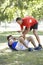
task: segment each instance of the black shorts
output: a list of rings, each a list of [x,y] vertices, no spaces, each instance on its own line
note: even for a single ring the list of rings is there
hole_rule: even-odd
[[[30,30],[34,29],[38,29],[38,23],[36,23],[36,24],[30,27]]]

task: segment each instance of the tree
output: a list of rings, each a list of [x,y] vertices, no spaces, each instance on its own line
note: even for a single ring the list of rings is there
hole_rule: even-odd
[[[0,0],[0,21],[1,21],[5,20],[10,21],[17,17],[17,16],[24,17],[25,15],[32,16],[39,20],[39,19],[43,18],[43,0]]]

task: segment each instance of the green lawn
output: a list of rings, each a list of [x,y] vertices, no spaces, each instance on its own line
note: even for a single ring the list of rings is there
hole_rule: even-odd
[[[36,51],[31,52],[25,51],[14,51],[7,53],[1,53],[0,56],[0,65],[43,65],[43,50],[39,51],[34,52]]]

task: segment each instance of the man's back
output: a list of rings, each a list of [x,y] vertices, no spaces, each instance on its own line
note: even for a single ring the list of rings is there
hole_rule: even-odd
[[[30,16],[23,18],[22,17],[22,21],[23,21],[21,25],[21,28],[23,28],[23,26],[27,26],[25,27],[29,28],[38,22],[32,17],[28,17]]]

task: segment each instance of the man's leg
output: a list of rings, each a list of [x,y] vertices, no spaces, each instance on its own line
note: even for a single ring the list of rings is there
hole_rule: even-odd
[[[33,38],[34,37],[29,36],[31,37],[29,37],[26,39],[32,43],[35,48],[36,46],[35,42]]]
[[[27,42],[24,42],[24,38],[22,37],[20,37],[19,40],[27,49],[28,47],[25,43]]]
[[[29,46],[25,44],[27,43],[25,42],[23,37],[20,37],[19,41],[29,50],[27,51],[33,51],[33,49],[28,47]]]
[[[33,29],[33,33],[35,36],[40,46],[42,47],[40,41],[40,39],[37,32],[37,29]]]

